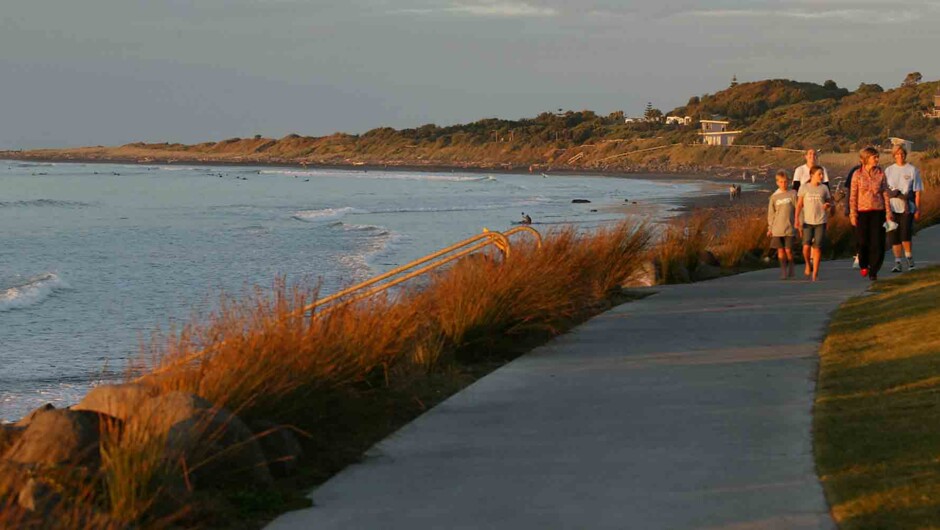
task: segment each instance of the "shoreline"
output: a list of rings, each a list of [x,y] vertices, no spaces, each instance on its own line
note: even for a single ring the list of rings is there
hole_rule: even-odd
[[[45,163],[99,164],[103,165],[114,164],[148,166],[239,167],[256,167],[310,170],[329,169],[344,171],[373,171],[443,173],[504,174],[527,175],[545,174],[550,178],[554,176],[596,176],[600,177],[644,179],[644,176],[660,176],[682,181],[697,180],[725,183],[739,183],[739,180],[719,173],[734,171],[746,171],[746,168],[724,166],[716,167],[709,171],[665,171],[661,168],[650,168],[634,171],[579,168],[557,168],[533,171],[521,166],[500,167],[466,166],[439,164],[420,165],[416,164],[332,164],[295,162],[283,160],[271,161],[169,159],[164,161],[129,158],[70,157],[64,156],[17,156],[17,151],[0,151],[0,162],[7,161]]]

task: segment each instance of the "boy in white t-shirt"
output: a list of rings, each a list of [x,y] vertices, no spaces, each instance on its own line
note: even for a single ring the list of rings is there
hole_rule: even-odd
[[[821,263],[821,253],[825,238],[826,226],[828,219],[828,211],[833,203],[828,187],[823,184],[822,179],[825,171],[819,166],[813,166],[810,171],[811,181],[806,185],[801,187],[798,193],[798,199],[795,214],[795,223],[802,237],[804,259],[806,264],[805,275],[812,277],[812,281],[817,282]]]
[[[895,219],[898,224],[898,228],[887,233],[888,242],[891,246],[895,257],[895,265],[890,272],[899,273],[902,269],[901,260],[902,248],[907,261],[908,271],[915,268],[912,250],[912,238],[914,221],[919,219],[920,198],[923,187],[919,171],[916,167],[906,162],[907,151],[901,144],[894,148],[893,152],[895,163],[885,169],[886,184],[889,190],[891,212],[895,214]]]

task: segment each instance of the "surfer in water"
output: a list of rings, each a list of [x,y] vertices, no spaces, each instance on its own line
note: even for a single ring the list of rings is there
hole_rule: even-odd
[[[532,221],[531,217],[523,212],[522,211],[522,215],[521,224],[527,225],[531,225]]]

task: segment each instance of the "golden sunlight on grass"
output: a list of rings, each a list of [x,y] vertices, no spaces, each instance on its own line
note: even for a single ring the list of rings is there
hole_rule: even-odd
[[[940,314],[940,267],[912,273],[878,284],[873,294],[851,300],[836,313],[821,352],[814,420],[814,439],[817,466],[835,519],[845,529],[886,528],[925,528],[940,519],[940,427],[935,420],[940,410]]]

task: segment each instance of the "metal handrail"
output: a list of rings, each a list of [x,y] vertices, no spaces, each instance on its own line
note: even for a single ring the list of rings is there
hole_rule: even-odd
[[[301,311],[306,312],[311,311],[356,292],[403,273],[409,270],[461,249],[475,243],[473,247],[461,251],[453,256],[449,256],[439,261],[411,273],[402,278],[398,278],[368,291],[358,296],[354,300],[344,301],[343,306],[347,303],[370,296],[449,262],[490,245],[494,245],[500,250],[504,257],[508,257],[510,250],[510,244],[508,238],[503,233],[491,231],[485,229],[482,233],[462,241],[363,282],[316,301],[304,307]],[[487,240],[480,243],[476,243],[482,240]]]
[[[363,289],[372,288],[353,297],[321,310],[316,314],[321,315],[376,294],[394,286],[491,245],[496,246],[506,259],[510,253],[510,242],[505,234],[484,228],[482,233],[464,240],[419,259],[321,299],[305,306],[293,314],[294,316],[314,311],[323,306],[334,302]],[[173,367],[188,363],[208,354],[224,345],[222,341],[169,364],[153,370],[137,379],[138,380],[164,372]],[[378,283],[425,264],[432,261],[433,262],[392,281],[373,287]]]
[[[525,232],[529,232],[535,237],[536,241],[536,248],[541,248],[542,244],[542,237],[540,233],[532,227],[528,226],[518,226],[502,233],[507,238],[517,233]]]

